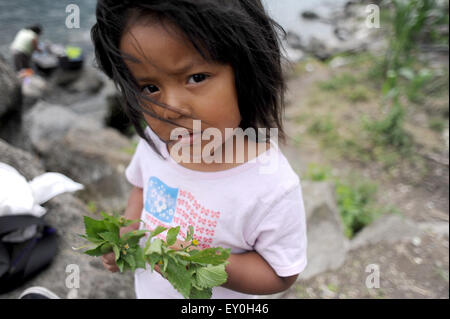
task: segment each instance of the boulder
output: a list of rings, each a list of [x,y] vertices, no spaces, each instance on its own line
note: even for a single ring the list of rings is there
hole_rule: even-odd
[[[312,55],[321,60],[326,60],[338,54],[347,52],[376,51],[383,50],[386,46],[386,41],[382,39],[379,32],[374,28],[368,28],[366,25],[367,14],[366,9],[367,4],[348,1],[346,6],[332,11],[329,17],[321,17],[313,11],[306,11],[302,13],[300,19],[306,21],[302,25],[309,30],[312,30],[309,35],[300,37],[297,33],[301,33],[301,30],[290,30],[289,34],[288,43],[293,43],[296,49],[300,49],[307,53]]]
[[[29,111],[24,114],[24,125],[27,129],[27,133],[29,136],[33,146],[38,153],[47,155],[54,146],[54,144],[62,140],[71,127],[83,127],[95,129],[99,129],[102,127],[97,122],[85,117],[80,116],[72,112],[67,108],[57,105],[50,104],[41,100],[40,102]]]
[[[349,249],[354,250],[365,246],[378,244],[382,242],[392,244],[404,240],[410,240],[421,235],[421,231],[420,227],[410,220],[399,215],[390,214],[381,217],[360,231],[353,239],[350,244]]]
[[[128,150],[132,144],[129,140],[113,129],[98,129],[94,130],[90,128],[74,127],[69,130],[62,140],[58,141],[44,159],[47,167],[58,170],[84,184],[87,189],[82,194],[83,198],[96,202],[97,208],[111,212],[115,211],[121,213],[126,207],[128,197],[132,187],[125,178],[125,169],[131,160],[132,155]]]
[[[77,93],[84,92],[90,94],[95,94],[100,91],[104,84],[104,76],[96,69],[90,66],[85,66],[82,71],[78,79],[74,82],[69,84],[66,89],[70,92]]]
[[[299,275],[299,280],[306,280],[325,271],[337,269],[343,265],[345,261],[349,243],[348,239],[344,236],[344,229],[341,220],[335,197],[335,186],[327,182],[318,182],[302,181],[302,189],[307,221],[308,255],[307,253],[308,263],[306,269]]]
[[[0,137],[8,141],[8,142],[16,144],[20,140],[20,136],[17,135],[20,130],[22,115],[22,103],[21,84],[15,73],[8,63],[0,55],[0,131]]]
[[[122,274],[113,274],[104,269],[99,258],[88,256],[72,249],[73,246],[78,247],[86,243],[77,234],[84,233],[83,217],[84,215],[99,219],[100,217],[89,212],[84,203],[71,194],[66,193],[55,197],[42,205],[48,210],[43,219],[58,231],[58,252],[49,266],[23,285],[8,293],[0,295],[0,298],[16,299],[22,291],[31,286],[42,286],[54,292],[62,298],[105,299],[125,298],[130,299],[135,298],[133,277],[132,273]],[[45,172],[42,164],[30,154],[15,148],[0,139],[0,162],[4,162],[14,167],[29,180]],[[69,285],[74,282],[70,276],[74,274],[74,268],[79,274],[79,288]]]
[[[95,201],[99,209],[121,212],[126,206],[127,200],[131,186],[126,180],[124,174],[125,169],[131,160],[132,154],[129,150],[132,142],[112,128],[103,128],[102,124],[86,116],[79,115],[63,107],[41,102],[25,115],[25,121],[33,147],[40,155],[47,170],[56,170],[85,185],[86,191],[81,193],[83,198]]]
[[[300,285],[307,280],[326,271],[339,269],[345,262],[349,245],[349,240],[345,237],[342,223],[339,214],[335,198],[335,189],[334,185],[327,182],[319,182],[301,181],[302,191],[306,213],[307,225],[307,266],[297,279]],[[280,299],[285,297],[286,291],[271,295],[264,295],[260,298]]]

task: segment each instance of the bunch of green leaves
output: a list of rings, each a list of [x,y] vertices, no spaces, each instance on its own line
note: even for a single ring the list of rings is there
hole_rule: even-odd
[[[172,247],[176,242],[181,227],[170,228],[167,233],[166,241],[153,237],[167,230],[159,225],[150,235],[144,250],[144,258],[150,265],[153,271],[157,263],[159,265],[161,273],[172,285],[177,290],[186,298],[193,299],[207,299],[211,298],[213,287],[223,285],[227,280],[227,274],[225,269],[230,253],[230,249],[224,249],[220,247],[198,250],[189,248],[197,245],[197,241],[193,237],[194,231],[191,225],[183,242],[191,244],[179,249],[173,249]]]
[[[85,235],[79,235],[95,246],[83,253],[92,256],[101,256],[109,253],[114,252],[116,263],[122,273],[127,270],[133,271],[137,268],[145,268],[142,249],[139,245],[139,241],[145,234],[148,230],[136,230],[120,235],[120,229],[140,221],[138,220],[127,220],[117,214],[112,216],[102,212],[103,220],[96,220],[84,215]]]
[[[80,236],[96,246],[83,253],[92,256],[100,256],[114,251],[116,263],[122,273],[127,270],[133,271],[138,268],[146,268],[146,262],[150,265],[153,272],[157,263],[161,273],[172,285],[178,291],[186,298],[199,299],[207,299],[211,298],[213,287],[223,285],[227,280],[227,274],[225,268],[231,249],[224,249],[219,247],[200,250],[191,248],[198,245],[197,240],[193,239],[194,230],[191,225],[184,239],[184,244],[180,244],[180,248],[174,248],[180,230],[180,226],[169,229],[159,226],[152,231],[143,230],[127,232],[120,237],[120,229],[140,221],[138,220],[128,220],[118,215],[111,216],[102,212],[103,220],[96,220],[85,216],[84,221],[86,234]],[[145,236],[146,232],[150,233],[144,249],[139,245],[140,239]],[[166,241],[154,237],[167,230]]]

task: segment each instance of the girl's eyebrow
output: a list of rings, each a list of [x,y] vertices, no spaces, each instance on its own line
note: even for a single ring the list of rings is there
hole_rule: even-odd
[[[167,72],[168,75],[173,76],[179,76],[184,74],[191,70],[193,68],[197,66],[202,66],[207,64],[205,60],[195,59],[190,61],[190,63],[176,70],[169,72]],[[136,80],[142,82],[155,80],[151,77],[146,76],[142,77],[137,77]]]

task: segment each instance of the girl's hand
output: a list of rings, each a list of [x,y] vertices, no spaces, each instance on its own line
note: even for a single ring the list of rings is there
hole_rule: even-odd
[[[101,257],[102,262],[105,268],[111,272],[114,273],[119,271],[119,269],[115,261],[115,256],[114,252],[109,252],[111,253],[106,254]]]

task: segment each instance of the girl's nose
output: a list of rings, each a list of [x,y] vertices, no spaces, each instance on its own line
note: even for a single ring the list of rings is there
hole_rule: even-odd
[[[165,98],[163,99],[163,103],[169,106],[170,108],[169,110],[166,106],[163,111],[163,117],[170,120],[177,119],[183,116],[186,116],[189,111],[187,107],[183,106],[183,101],[184,99],[178,94],[179,95],[175,94],[171,93],[173,94],[167,94]]]

